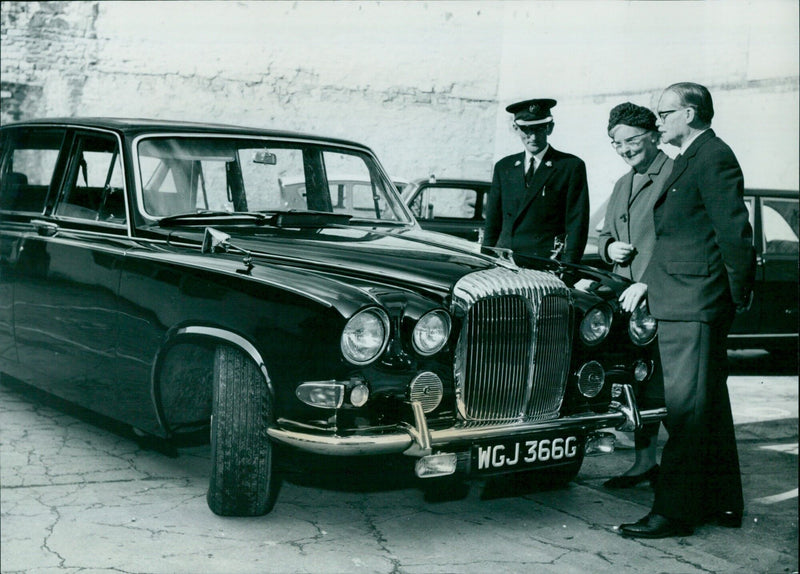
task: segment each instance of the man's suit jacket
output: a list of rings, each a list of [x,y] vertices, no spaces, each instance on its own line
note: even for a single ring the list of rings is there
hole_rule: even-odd
[[[748,214],[743,199],[743,177],[738,161],[730,148],[709,129],[695,139],[684,153],[675,160],[671,174],[656,202],[653,211],[656,239],[653,255],[642,279],[648,286],[649,311],[658,319],[666,320],[711,322],[733,312],[733,306],[747,305],[752,288],[755,271],[755,257]]]
[[[518,255],[549,257],[553,249],[554,237],[566,234],[566,248],[562,257],[562,261],[578,263],[581,259],[588,235],[589,199],[585,164],[581,159],[573,155],[555,150],[552,145],[545,154],[529,188],[525,184],[525,152],[502,158],[495,166],[486,211],[484,245],[512,249]]]
[[[598,249],[600,256],[605,262],[614,266],[613,271],[634,281],[639,281],[649,263],[655,244],[655,234],[653,218],[653,207],[671,173],[673,161],[664,153],[659,151],[639,182],[634,186],[634,170],[630,170],[616,182],[606,210],[603,231],[599,234]],[[632,260],[623,264],[614,263],[608,256],[607,249],[609,244],[618,241],[632,244],[637,250]]]

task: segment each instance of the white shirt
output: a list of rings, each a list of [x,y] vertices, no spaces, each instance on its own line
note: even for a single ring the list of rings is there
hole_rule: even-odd
[[[534,156],[526,148],[525,153],[525,172],[526,174],[532,160],[535,162],[534,167],[534,171],[537,170],[541,163],[544,155],[545,155],[549,148],[549,144],[547,144],[544,149]]]
[[[688,139],[683,142],[680,149],[680,153],[683,154],[688,148],[694,140],[707,130],[712,128],[709,127],[697,132],[692,136]]]

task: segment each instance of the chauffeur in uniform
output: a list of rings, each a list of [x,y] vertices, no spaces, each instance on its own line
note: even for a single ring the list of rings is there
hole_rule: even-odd
[[[741,525],[743,507],[742,486],[727,381],[726,338],[736,311],[747,308],[756,271],[752,231],[743,198],[743,175],[734,153],[710,128],[714,112],[710,92],[703,86],[689,82],[670,85],[660,97],[657,112],[662,141],[681,148],[653,210],[656,239],[653,255],[641,280],[647,285],[649,310],[658,320],[658,346],[662,361],[667,418],[663,421],[670,435],[662,451],[660,472],[655,487],[655,499],[651,512],[639,521],[619,526],[623,536],[657,538],[691,534],[696,525],[710,523],[736,528]]]
[[[505,157],[495,165],[487,204],[483,246],[512,249],[518,264],[527,256],[550,257],[554,249],[554,242],[563,238],[565,243],[561,260],[570,263],[578,263],[581,259],[588,235],[589,199],[585,164],[581,159],[573,155],[556,150],[546,142],[554,127],[551,109],[557,102],[552,99],[532,99],[509,105],[505,110],[513,114],[512,127],[519,135],[525,148],[523,152]]]

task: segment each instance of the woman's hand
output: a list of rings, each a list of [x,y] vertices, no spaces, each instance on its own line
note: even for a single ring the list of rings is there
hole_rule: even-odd
[[[620,296],[619,298],[622,309],[628,312],[632,312],[636,308],[647,293],[647,285],[643,283],[634,283],[627,288]]]
[[[636,248],[631,244],[619,241],[614,241],[608,245],[607,252],[610,260],[618,264],[623,264],[632,260],[636,252]]]

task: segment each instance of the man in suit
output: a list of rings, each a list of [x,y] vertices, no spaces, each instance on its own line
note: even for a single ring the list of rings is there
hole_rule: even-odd
[[[588,235],[589,199],[585,163],[576,156],[555,150],[546,142],[555,127],[550,111],[557,103],[552,99],[532,99],[510,105],[505,109],[513,115],[512,126],[521,139],[525,151],[503,158],[495,165],[490,192],[487,201],[483,246],[512,249],[518,262],[524,262],[525,257],[551,257],[556,240],[565,242],[561,260],[570,263],[578,263],[581,259]]]
[[[655,243],[655,233],[653,219],[653,206],[672,170],[672,160],[658,148],[660,134],[657,128],[655,114],[647,108],[626,102],[614,107],[610,113],[607,131],[615,150],[631,169],[616,182],[607,207],[603,229],[598,238],[598,251],[602,260],[613,266],[613,272],[636,282],[640,280],[651,258]],[[613,477],[603,484],[608,488],[629,488],[647,480],[654,485],[659,469],[656,458],[659,422],[647,424],[635,433],[635,462],[623,475]],[[657,408],[664,405],[663,384],[659,363],[653,376],[643,387],[637,390],[637,401],[642,409]],[[629,289],[620,302],[627,311],[628,298],[640,299],[636,289]],[[644,292],[646,285],[639,284],[638,291]]]
[[[736,311],[748,308],[755,272],[755,259],[748,213],[743,200],[743,177],[738,161],[729,147],[710,128],[714,112],[710,93],[704,86],[686,82],[670,85],[660,97],[657,112],[662,141],[680,147],[680,153],[653,210],[656,240],[653,256],[641,280],[647,285],[650,312],[659,320],[658,345],[662,361],[667,417],[664,422],[670,436],[663,450],[652,512],[637,522],[619,526],[623,536],[653,538],[689,535],[697,525],[708,523],[737,528],[742,524],[743,502],[739,464],[727,385],[726,339]]]

